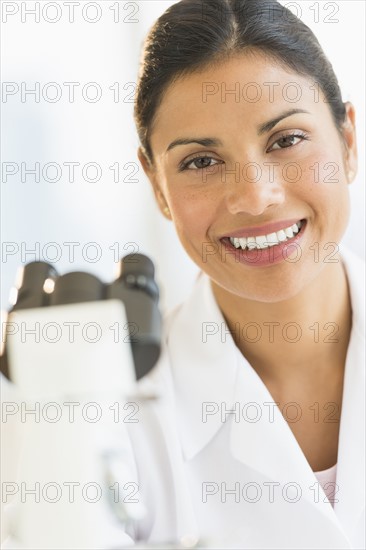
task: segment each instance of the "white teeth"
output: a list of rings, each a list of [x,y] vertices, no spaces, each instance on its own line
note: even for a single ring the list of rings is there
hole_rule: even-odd
[[[284,230],[281,230],[277,232],[277,236],[280,242],[286,241],[287,239],[287,237]]]
[[[302,225],[301,221],[289,227],[267,235],[263,235],[255,237],[230,238],[231,243],[237,248],[247,249],[263,249],[269,247],[275,246],[291,238],[298,233]]]
[[[245,249],[247,244],[247,240],[244,236],[243,238],[239,238],[240,246],[241,244],[242,249]]]
[[[248,249],[255,249],[257,248],[256,239],[253,237],[248,237],[247,240],[247,245]]]
[[[288,238],[292,238],[294,234],[291,228],[287,228],[284,230],[287,237]]]
[[[267,242],[269,246],[273,246],[278,244],[279,242],[278,238],[276,233],[271,233],[266,236],[267,238]]]
[[[260,247],[261,249],[266,248],[268,247],[267,240],[266,236],[258,236],[260,237],[256,237],[255,240],[259,249]]]

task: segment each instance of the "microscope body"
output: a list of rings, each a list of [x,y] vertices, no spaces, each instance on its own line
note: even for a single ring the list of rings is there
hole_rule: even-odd
[[[12,499],[13,511],[10,532],[22,549],[107,549],[128,544],[125,533],[130,522],[143,517],[145,510],[140,498],[136,472],[131,460],[132,455],[126,423],[138,422],[138,405],[134,398],[137,391],[137,379],[154,365],[160,350],[160,316],[155,298],[133,283],[130,272],[130,287],[117,281],[108,287],[99,285],[87,273],[74,277],[62,276],[59,287],[56,281],[51,299],[44,295],[44,283],[41,292],[23,291],[23,300],[9,313],[6,325],[6,350],[4,371],[16,389],[17,399],[2,404],[2,423],[16,423],[21,439],[21,448],[16,479],[5,479],[3,485],[3,504]],[[69,289],[66,298],[56,297],[66,283]],[[86,294],[82,281],[92,283],[93,291]],[[122,297],[123,293],[128,296],[129,318]],[[147,350],[133,351],[133,346],[142,349],[146,343]],[[132,312],[135,295],[138,307]],[[143,362],[137,369],[136,356]],[[154,326],[151,331],[148,326],[153,319]],[[33,266],[33,274],[41,268]]]

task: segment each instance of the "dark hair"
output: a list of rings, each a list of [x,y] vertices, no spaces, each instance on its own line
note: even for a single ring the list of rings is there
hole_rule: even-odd
[[[215,65],[235,54],[259,51],[273,59],[284,67],[304,76],[312,77],[322,91],[330,107],[336,127],[339,132],[344,121],[346,112],[337,78],[329,61],[312,31],[294,14],[275,0],[182,0],[168,8],[152,27],[144,43],[136,92],[136,101],[134,111],[135,122],[143,153],[152,165],[154,161],[150,141],[150,135],[157,110],[169,85],[183,76]]]

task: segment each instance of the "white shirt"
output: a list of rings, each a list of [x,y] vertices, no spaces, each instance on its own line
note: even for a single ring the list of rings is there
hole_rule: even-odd
[[[314,472],[316,477],[321,485],[328,499],[333,506],[337,491],[336,481],[336,477],[337,463],[335,465],[325,470]]]
[[[365,467],[365,363],[364,359],[365,339],[363,262],[349,251],[342,251],[349,283],[353,315],[352,329],[346,361],[339,440],[335,502],[332,507],[291,430],[262,380],[237,348],[230,334],[224,332],[224,318],[215,300],[208,275],[200,273],[187,300],[165,317],[163,350],[157,365],[140,383],[141,391],[159,393],[160,399],[140,403],[139,423],[126,425],[131,449],[131,476],[139,485],[140,498],[147,508],[147,516],[129,525],[124,539],[127,544],[136,541],[155,543],[178,541],[185,537],[197,538],[212,548],[269,549],[364,549]],[[207,330],[214,331],[216,326],[218,333],[205,337]]]

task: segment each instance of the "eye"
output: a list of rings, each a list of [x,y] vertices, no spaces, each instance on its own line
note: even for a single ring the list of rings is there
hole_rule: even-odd
[[[186,170],[192,170],[196,171],[205,169],[214,166],[211,162],[212,161],[222,162],[208,155],[198,155],[194,157],[182,162],[179,166],[179,172]],[[195,168],[189,168],[190,164],[194,164]]]
[[[303,132],[294,132],[296,133],[285,134],[279,137],[266,152],[270,152],[272,150],[279,150],[293,147],[295,145],[300,141],[307,140],[309,139],[307,134]],[[278,145],[278,147],[274,146]]]

